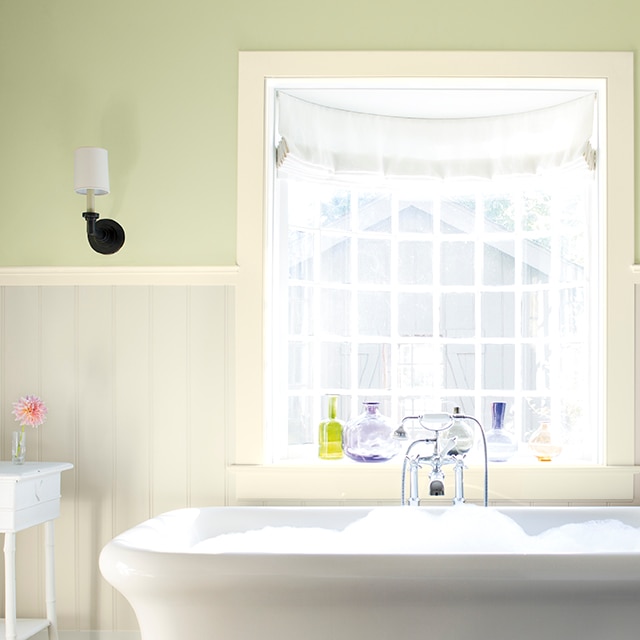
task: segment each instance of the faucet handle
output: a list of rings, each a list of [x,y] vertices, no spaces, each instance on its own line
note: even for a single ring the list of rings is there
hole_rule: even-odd
[[[436,453],[442,456],[447,455],[454,447],[457,441],[457,436],[443,438],[438,438],[437,443],[437,449]]]

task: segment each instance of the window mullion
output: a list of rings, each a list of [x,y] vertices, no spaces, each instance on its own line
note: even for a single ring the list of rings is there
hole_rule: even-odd
[[[484,270],[484,214],[482,198],[476,194],[475,199],[474,236],[474,244],[475,248],[474,255],[474,324],[473,351],[475,355],[474,362],[474,413],[484,424],[483,413],[485,391],[482,377],[484,358],[483,350],[482,301]]]
[[[351,399],[349,410],[349,418],[358,415],[359,409],[360,382],[359,377],[359,361],[360,345],[358,325],[358,255],[359,249],[356,232],[359,227],[359,213],[356,190],[350,189],[350,227],[347,235],[350,245],[349,284],[348,289],[350,293],[349,333],[351,344],[351,387],[350,391]]]
[[[400,404],[399,400],[400,396],[398,375],[399,367],[399,346],[400,342],[399,329],[399,302],[398,295],[399,273],[399,200],[397,190],[393,190],[390,199],[391,230],[390,239],[390,312],[391,316],[390,323],[390,374],[391,378],[390,391],[390,416],[393,421],[399,424],[403,416],[398,415]]]

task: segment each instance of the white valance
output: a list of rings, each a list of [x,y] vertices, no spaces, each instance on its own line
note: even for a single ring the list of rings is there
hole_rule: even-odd
[[[537,174],[582,162],[593,168],[595,164],[595,152],[589,142],[593,134],[595,93],[556,105],[522,113],[484,117],[440,119],[412,118],[369,114],[318,105],[280,91],[278,95],[278,128],[277,161],[283,172],[319,176],[361,176],[454,178],[471,177],[490,178],[503,175]]]

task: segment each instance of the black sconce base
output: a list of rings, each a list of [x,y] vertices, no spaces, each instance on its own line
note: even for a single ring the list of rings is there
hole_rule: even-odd
[[[90,246],[97,252],[106,255],[115,253],[122,247],[125,241],[125,233],[123,227],[115,221],[110,219],[102,219],[98,220],[98,214],[94,212],[84,212],[83,216],[87,221],[87,236]]]

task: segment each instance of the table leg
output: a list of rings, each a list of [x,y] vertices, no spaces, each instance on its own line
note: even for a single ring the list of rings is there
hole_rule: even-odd
[[[49,640],[58,640],[57,624],[56,601],[55,568],[55,549],[54,526],[54,521],[51,520],[44,523],[45,537],[45,589],[46,611],[47,618],[49,622],[48,633]]]
[[[4,537],[5,588],[5,634],[6,640],[16,640],[16,583],[15,560],[15,532],[5,532]]]

